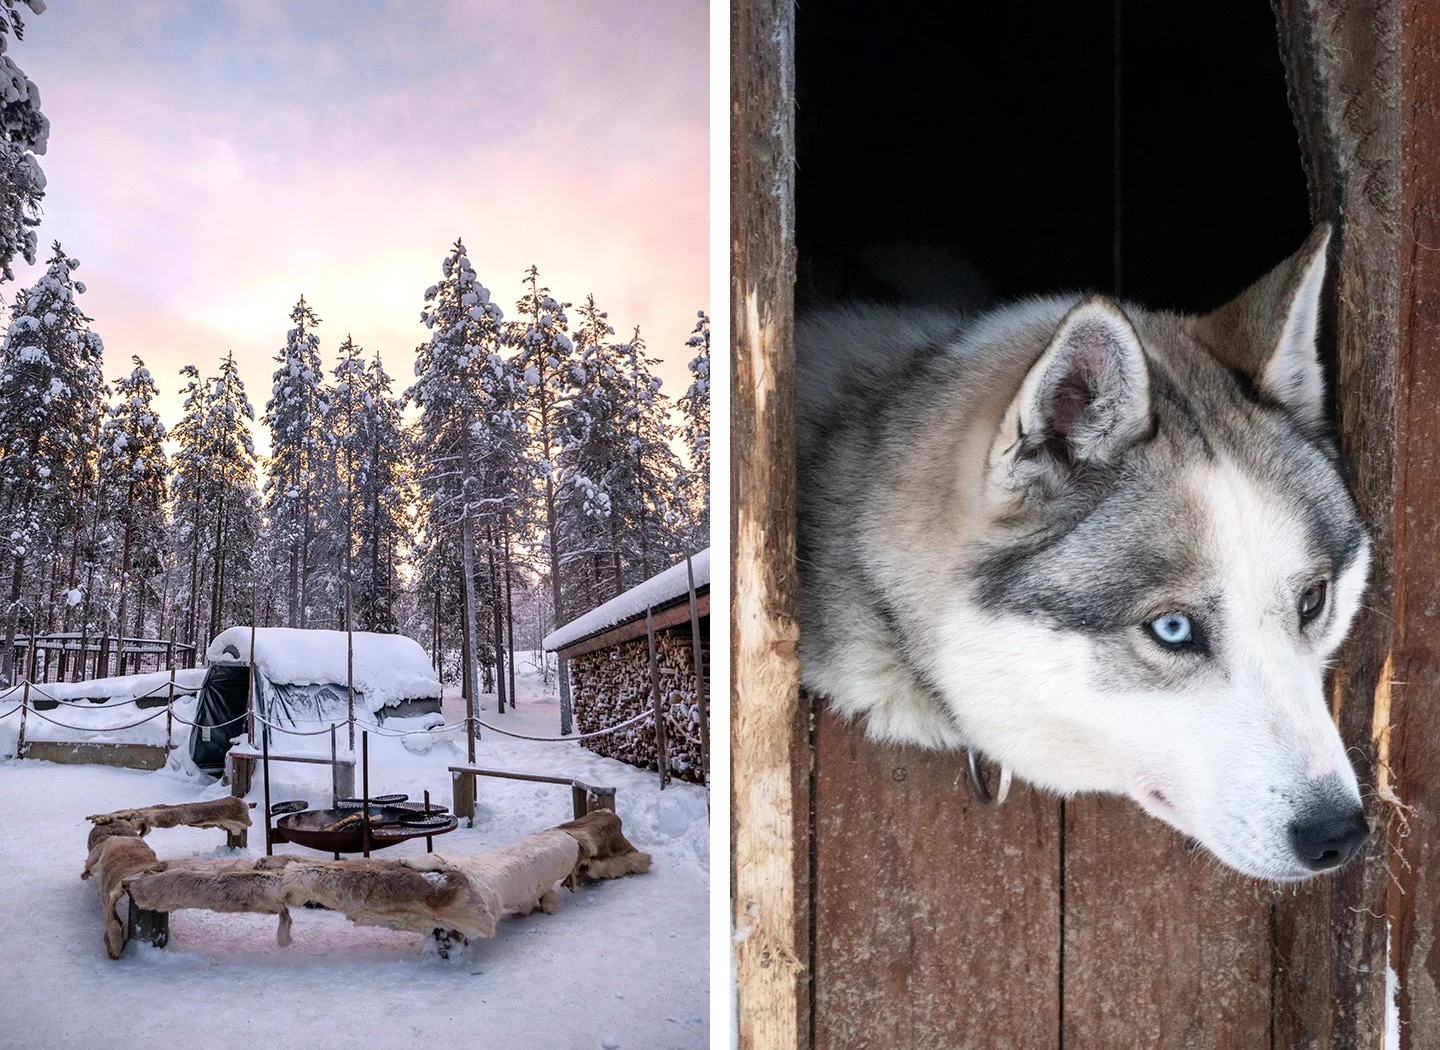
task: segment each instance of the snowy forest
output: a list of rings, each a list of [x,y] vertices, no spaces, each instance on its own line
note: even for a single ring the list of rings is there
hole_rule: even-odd
[[[245,389],[232,355],[193,361],[174,375],[153,375],[139,355],[107,381],[100,322],[83,311],[78,246],[53,243],[42,277],[8,295],[9,317],[0,351],[0,601],[4,634],[0,683],[30,676],[70,680],[139,671],[139,648],[123,639],[153,639],[182,665],[227,625],[245,624],[405,633],[437,655],[444,678],[513,696],[515,651],[535,649],[544,633],[709,544],[709,322],[701,310],[686,345],[662,349],[688,358],[691,384],[678,398],[664,391],[640,328],[615,325],[592,294],[576,305],[548,287],[539,268],[490,278],[521,281],[514,306],[494,300],[458,239],[437,265],[435,284],[414,293],[428,336],[418,347],[364,347],[345,334],[345,323],[299,295],[288,317],[276,316],[273,385],[258,396]],[[16,6],[43,13],[42,0],[0,0],[0,293],[18,257],[36,263],[44,179],[38,163],[49,131],[35,88],[6,52],[25,30]],[[167,431],[154,405],[164,383],[183,393],[183,412]],[[33,638],[74,636],[72,652],[34,648]],[[268,455],[255,451],[259,426],[268,434]]]

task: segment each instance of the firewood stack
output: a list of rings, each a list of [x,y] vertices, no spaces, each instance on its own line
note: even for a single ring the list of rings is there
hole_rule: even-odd
[[[575,657],[569,665],[577,732],[586,733],[609,727],[653,708],[646,638],[642,638]],[[659,683],[668,737],[668,761],[672,776],[703,783],[700,711],[696,696],[694,664],[689,626],[682,629],[656,632]],[[585,741],[585,746],[598,753],[644,768],[659,768],[652,723],[643,721],[619,731]]]

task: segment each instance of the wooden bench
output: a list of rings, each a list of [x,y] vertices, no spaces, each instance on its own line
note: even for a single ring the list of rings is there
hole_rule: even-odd
[[[312,755],[283,755],[271,753],[269,757],[270,763],[283,762],[332,766],[332,790],[334,798],[346,798],[354,796],[354,758],[330,758]],[[256,768],[262,760],[261,753],[231,749],[226,755],[226,775],[231,787],[231,794],[237,797],[245,797],[251,789]],[[247,846],[248,836],[245,831],[227,835],[227,845],[237,848]]]
[[[482,776],[571,786],[574,817],[578,819],[595,810],[615,811],[616,791],[614,787],[591,785],[570,777],[492,770],[471,766],[449,766],[452,779],[452,811],[456,818],[466,817],[469,827],[474,827],[474,811],[476,800],[476,778]]]

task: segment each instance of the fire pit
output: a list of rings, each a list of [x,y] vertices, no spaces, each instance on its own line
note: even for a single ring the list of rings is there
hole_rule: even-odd
[[[352,807],[303,811],[285,815],[277,821],[272,831],[272,841],[286,841],[331,853],[353,853],[364,851],[364,812],[359,801]],[[369,810],[370,819],[369,848],[373,851],[413,838],[443,834],[455,830],[459,823],[453,816],[433,805],[427,814],[423,804],[377,804],[372,801]]]

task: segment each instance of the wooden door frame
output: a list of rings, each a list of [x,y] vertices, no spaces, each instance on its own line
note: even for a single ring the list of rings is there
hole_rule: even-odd
[[[1336,389],[1337,440],[1375,544],[1370,591],[1331,681],[1332,708],[1366,785],[1375,836],[1364,857],[1342,873],[1276,896],[1271,929],[1275,967],[1271,1046],[1379,1047],[1385,1026],[1387,965],[1397,976],[1402,1046],[1420,1046],[1415,1033],[1440,1029],[1440,957],[1433,939],[1440,893],[1440,704],[1434,700],[1440,677],[1440,163],[1440,3],[1435,0],[1273,0],[1314,214],[1336,222],[1326,352]],[[731,25],[732,329],[732,877],[741,1047],[811,1046],[812,733],[810,714],[798,697],[793,408],[794,148],[794,6],[792,0],[733,0]]]

